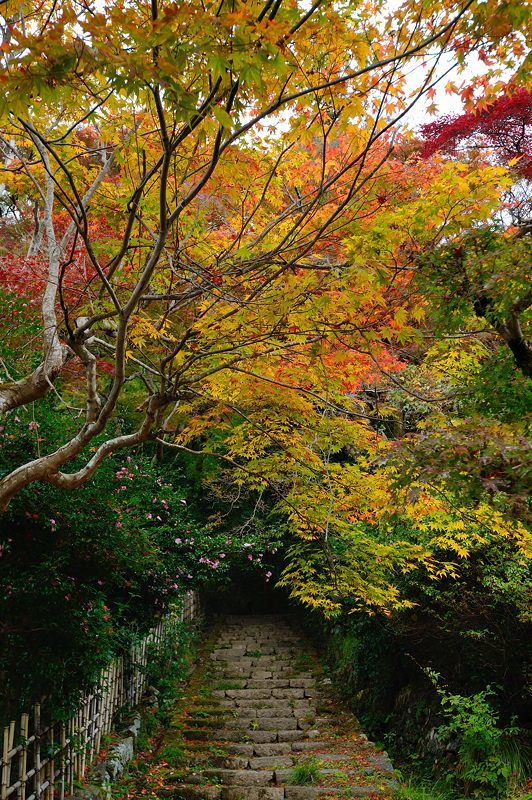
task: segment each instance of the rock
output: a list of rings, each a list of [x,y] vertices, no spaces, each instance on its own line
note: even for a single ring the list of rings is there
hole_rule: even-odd
[[[94,786],[90,785],[82,788],[75,789],[71,797],[72,800],[111,800],[111,788],[109,784],[104,786]]]
[[[105,763],[105,766],[111,781],[114,781],[123,772],[125,767],[134,757],[134,739],[132,736],[122,740],[110,748],[108,757]]]
[[[134,741],[137,739],[141,729],[142,721],[141,715],[139,712],[135,712],[130,718],[130,720],[127,724],[123,731],[125,734],[133,737]]]

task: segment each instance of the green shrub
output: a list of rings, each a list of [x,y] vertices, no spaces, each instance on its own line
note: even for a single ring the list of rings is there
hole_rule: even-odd
[[[487,699],[496,695],[489,685],[485,690],[469,696],[464,696],[450,693],[437,684],[438,676],[433,674],[446,722],[438,728],[438,737],[442,740],[456,739],[458,744],[458,759],[454,773],[449,776],[453,785],[468,796],[485,800],[489,798],[502,798],[507,796],[512,780],[516,760],[515,749],[519,730],[513,722],[510,726],[500,727],[498,714]]]

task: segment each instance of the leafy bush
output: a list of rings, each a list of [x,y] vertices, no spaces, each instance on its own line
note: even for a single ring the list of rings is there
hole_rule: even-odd
[[[503,728],[499,727],[499,716],[487,699],[496,695],[491,687],[468,697],[451,694],[436,683],[437,688],[446,722],[438,728],[438,737],[444,740],[456,739],[458,746],[458,759],[452,781],[456,788],[460,788],[469,796],[480,798],[501,798],[507,795],[512,776],[512,764],[508,756],[508,743],[515,741],[520,731],[515,724]],[[432,676],[436,682],[439,676],[433,674]]]
[[[266,579],[268,572],[268,551],[276,548],[267,529],[254,531],[250,538],[228,534],[225,528],[193,510],[190,485],[177,462],[155,464],[150,446],[129,454],[119,454],[106,460],[90,482],[70,494],[46,484],[37,484],[17,496],[0,522],[0,618],[4,621],[0,643],[0,716],[15,714],[18,707],[47,694],[65,709],[75,703],[81,689],[93,682],[101,667],[148,629],[174,599],[182,596],[189,588],[220,585],[229,580],[233,569],[253,570]],[[40,405],[38,420],[29,411],[7,415],[0,431],[0,478],[17,459],[17,452],[36,453],[39,448],[49,448],[58,437],[57,428],[72,423],[49,399]],[[113,423],[118,428],[125,423],[118,419]]]

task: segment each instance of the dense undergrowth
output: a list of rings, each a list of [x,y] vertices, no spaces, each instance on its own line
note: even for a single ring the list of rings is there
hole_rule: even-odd
[[[218,588],[231,581],[236,569],[243,575],[254,572],[263,583],[271,578],[270,564],[278,545],[274,529],[259,522],[250,531],[230,533],[199,501],[194,486],[194,470],[171,459],[159,463],[151,446],[106,460],[93,481],[70,495],[42,483],[18,495],[0,522],[0,596],[2,624],[0,642],[0,718],[7,719],[45,695],[51,714],[68,714],[82,690],[88,687],[114,656],[125,651],[190,589]],[[30,451],[54,441],[57,427],[69,422],[51,406],[40,417],[37,443],[31,413],[9,418],[0,435],[12,447],[0,447],[0,472],[6,469],[15,449]]]
[[[527,796],[527,780],[530,774],[531,752],[526,730],[528,706],[526,631],[509,643],[492,637],[490,644],[508,652],[507,660],[488,663],[475,635],[461,638],[443,625],[441,616],[424,614],[424,635],[420,637],[420,621],[410,613],[399,619],[348,617],[329,626],[322,634],[329,666],[346,702],[356,711],[367,731],[387,748],[403,778],[405,787],[401,796],[413,800],[461,800],[465,798],[519,798]],[[495,611],[500,615],[504,610],[510,621],[510,610],[499,607]]]

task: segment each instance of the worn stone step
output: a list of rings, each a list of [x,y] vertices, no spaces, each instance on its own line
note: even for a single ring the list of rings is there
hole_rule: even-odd
[[[285,688],[290,688],[292,685],[292,681],[287,678],[277,678],[255,679],[249,678],[247,682],[246,688],[251,689],[262,689]]]
[[[298,726],[298,720],[294,717],[270,718],[272,717],[262,717],[256,719],[257,726],[256,730],[273,730],[280,731],[297,730]]]
[[[285,794],[283,788],[269,787],[249,787],[222,787],[221,792],[221,800],[284,800]]]
[[[289,708],[292,710],[315,708],[315,703],[312,699],[306,698],[301,698],[286,700],[280,700],[277,698],[263,698],[257,701],[253,700],[249,701],[247,699],[231,698],[237,708],[262,708],[269,707],[281,710]],[[301,713],[305,713],[303,710]]]
[[[291,691],[289,690],[277,690],[255,689],[227,689],[225,692],[225,696],[232,699],[247,700],[264,700],[272,698],[272,692],[285,691]],[[301,698],[303,695],[303,690],[294,689],[293,692],[301,691]]]
[[[245,770],[207,769],[202,772],[201,777],[218,780],[224,785],[229,786],[233,785],[244,786],[267,786],[274,780],[274,774],[273,770],[255,770],[249,769]]]
[[[177,784],[170,787],[166,787],[159,790],[158,795],[164,798],[172,798],[175,800],[219,800],[221,793],[221,788],[218,786],[191,786],[183,784]]]
[[[278,734],[274,731],[265,731],[243,730],[235,729],[231,731],[227,730],[217,731],[215,737],[218,741],[225,742],[225,741],[239,743],[271,743],[277,741]]]
[[[324,678],[315,655],[304,639],[296,634],[288,617],[268,616],[264,617],[235,617],[228,619],[212,649],[205,655],[205,685],[210,684],[210,692],[202,690],[186,714],[176,714],[173,737],[184,722],[185,755],[175,766],[175,784],[170,776],[159,796],[180,800],[317,800],[323,798],[361,797],[388,798],[393,787],[392,765],[385,754],[380,754],[365,738],[356,739],[358,726],[347,712],[339,711],[328,690],[329,680]],[[323,786],[299,786],[292,783],[294,767],[312,755],[318,759]]]
[[[293,774],[293,769],[283,769],[279,768],[274,770],[275,783],[282,784],[288,783],[291,781]],[[338,770],[333,769],[321,768],[319,772],[324,779],[329,779],[332,784],[334,781],[334,776],[338,776]]]
[[[341,787],[337,786],[321,787],[299,786],[286,786],[284,789],[286,800],[321,800],[327,798],[350,798],[367,797],[376,798],[385,796],[379,787],[373,786]]]
[[[251,769],[268,769],[270,768],[275,771],[279,769],[292,767],[294,762],[294,757],[286,756],[276,755],[278,756],[272,756],[254,757],[249,760],[249,765]]]
[[[294,741],[292,744],[292,750],[296,752],[306,752],[310,751],[323,750],[331,746],[331,742],[325,741],[326,740],[310,739],[312,740],[298,741]]]
[[[293,753],[292,748],[292,744],[288,742],[274,742],[276,743],[264,744],[254,744],[254,755],[258,757],[275,756]]]

